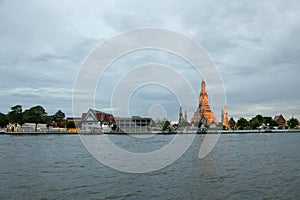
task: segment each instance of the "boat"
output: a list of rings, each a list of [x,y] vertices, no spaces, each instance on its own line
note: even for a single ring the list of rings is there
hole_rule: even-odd
[[[208,130],[203,123],[197,130],[197,134],[206,134]]]

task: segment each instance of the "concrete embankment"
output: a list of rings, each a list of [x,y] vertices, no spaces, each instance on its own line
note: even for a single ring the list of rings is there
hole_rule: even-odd
[[[76,132],[0,132],[0,135],[47,135],[51,134],[56,135],[70,135],[79,134]]]
[[[0,132],[0,135],[74,135],[78,134],[87,135],[95,135],[106,134],[125,135],[135,135],[160,134],[166,135],[171,134],[194,134],[197,132],[191,132],[193,131],[187,132],[181,132],[167,133],[159,132],[139,133],[124,133],[120,132],[102,133],[92,133],[84,132],[86,133],[76,132],[60,132],[57,131],[53,132]],[[257,134],[266,133],[300,133],[300,129],[289,129],[284,130],[272,130],[268,131],[250,130],[219,130],[215,132],[215,131],[210,130],[206,133],[208,134],[213,134],[217,133],[224,134],[244,134],[259,133]]]

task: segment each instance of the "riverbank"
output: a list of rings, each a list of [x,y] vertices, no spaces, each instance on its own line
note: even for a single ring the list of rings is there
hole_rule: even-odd
[[[155,132],[143,133],[131,133],[113,132],[99,133],[79,132],[0,132],[0,135],[74,135],[78,134],[79,135],[98,135],[102,134],[119,135],[137,135],[158,134],[163,135],[184,134],[196,134],[196,131],[180,132],[181,131],[168,133],[156,131]],[[205,134],[246,134],[255,133],[259,134],[268,133],[300,133],[300,129],[287,129],[283,130],[269,130],[271,131],[247,130],[210,130]]]
[[[79,133],[76,132],[0,132],[0,135],[75,135]]]

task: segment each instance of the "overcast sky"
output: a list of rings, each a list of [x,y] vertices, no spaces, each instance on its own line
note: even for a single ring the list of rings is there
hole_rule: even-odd
[[[26,109],[38,104],[44,106],[48,114],[54,114],[59,108],[69,116],[72,116],[72,99],[73,85],[81,65],[90,52],[102,42],[122,32],[145,27],[155,27],[173,30],[182,33],[202,45],[216,65],[223,80],[226,92],[229,117],[251,117],[259,114],[270,116],[282,114],[288,119],[293,115],[300,118],[300,93],[299,89],[300,61],[300,4],[298,0],[242,1],[182,1],[166,0],[148,1],[138,0],[134,1],[120,0],[86,1],[78,0],[50,1],[28,0],[24,1],[10,0],[0,0],[0,112],[7,113],[13,105],[20,104]],[[118,60],[111,70],[115,79],[110,79],[111,74],[108,69],[106,80],[98,87],[95,104],[97,109],[108,111],[111,107],[109,95],[118,77],[125,73],[123,69],[130,69],[130,67],[151,62],[161,62],[175,68],[186,65],[183,61],[165,52],[141,51]],[[178,102],[172,93],[166,89],[156,86],[140,88],[130,99],[131,115],[146,115],[152,104],[157,106],[151,111],[162,109],[170,119],[177,120]],[[181,73],[186,74],[198,96],[200,89],[201,78],[188,69],[182,68]],[[198,105],[191,105],[187,110],[189,119]],[[220,120],[220,113],[215,114]]]

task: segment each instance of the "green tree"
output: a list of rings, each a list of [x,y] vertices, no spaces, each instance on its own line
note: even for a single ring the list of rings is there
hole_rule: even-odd
[[[254,130],[256,129],[264,123],[265,123],[264,117],[261,115],[256,115],[256,116],[252,118],[249,122],[250,128]]]
[[[9,121],[6,115],[2,113],[0,113],[0,127],[3,128],[7,126],[9,122]]]
[[[299,122],[296,118],[292,117],[288,122],[289,127],[292,128],[297,128],[299,124]]]
[[[35,130],[37,133],[37,125],[40,123],[44,123],[45,121],[45,117],[47,113],[46,113],[44,108],[42,106],[38,105],[29,109],[24,112],[24,118],[26,122],[35,123]]]
[[[12,107],[11,106],[11,111],[7,114],[9,122],[14,124],[16,123],[21,125],[21,127],[24,123],[23,115],[22,110],[22,105],[16,105]]]
[[[265,124],[268,125],[269,125],[270,128],[273,128],[278,126],[278,123],[271,117],[264,117]]]
[[[52,120],[53,117],[48,115],[45,115],[43,118],[44,123],[51,124]]]
[[[249,122],[244,118],[239,118],[239,120],[237,122],[237,128],[240,130],[244,130],[248,129],[249,125]]]
[[[162,131],[166,131],[170,124],[171,124],[170,121],[166,120],[164,123],[162,130]]]
[[[257,115],[253,118],[257,119],[257,120],[260,124],[261,125],[263,123],[265,123],[264,118],[262,115]]]
[[[55,121],[60,128],[60,124],[61,120],[63,120],[65,117],[65,113],[64,113],[60,110],[58,110],[52,117],[53,121]]]
[[[250,128],[253,130],[257,129],[260,125],[261,126],[262,123],[256,118],[252,118],[249,123],[250,124]]]
[[[74,122],[72,121],[66,123],[66,128],[76,128],[76,126]]]

